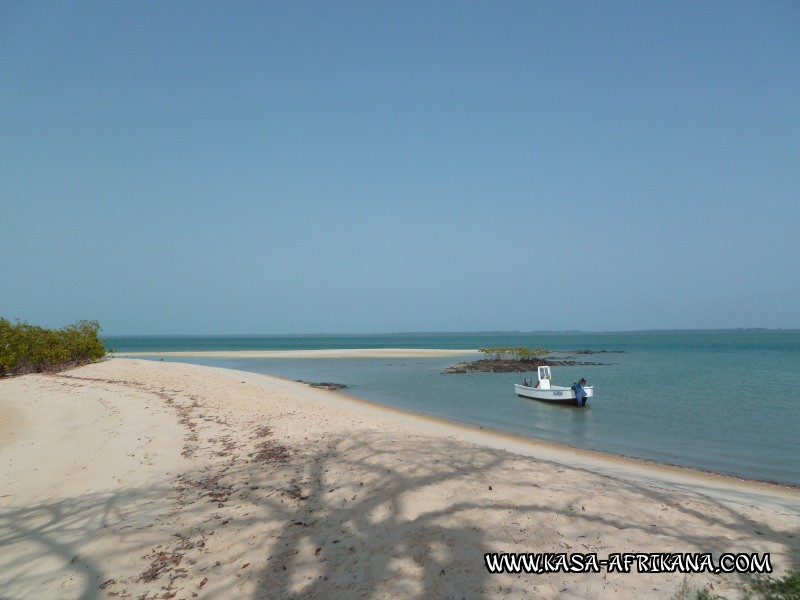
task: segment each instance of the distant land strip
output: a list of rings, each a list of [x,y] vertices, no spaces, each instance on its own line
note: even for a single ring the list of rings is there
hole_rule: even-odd
[[[201,358],[415,358],[461,356],[477,354],[479,350],[459,349],[421,349],[399,348],[370,348],[366,349],[326,349],[304,350],[257,350],[213,351],[176,351],[154,352],[122,352],[110,353],[111,357],[150,358],[156,357],[167,358],[194,357]]]

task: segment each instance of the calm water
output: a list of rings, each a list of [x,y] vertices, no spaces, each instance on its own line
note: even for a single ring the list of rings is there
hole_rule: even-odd
[[[595,387],[595,395],[586,409],[550,405],[516,397],[512,386],[523,378],[524,374],[442,374],[443,369],[459,359],[178,359],[184,362],[218,366],[312,381],[332,381],[349,385],[346,393],[379,403],[566,444],[747,477],[800,485],[800,411],[800,331],[727,331],[723,332],[480,334],[419,334],[356,336],[107,337],[107,346],[126,351],[355,348],[475,348],[491,346],[543,346],[559,352],[581,349],[624,351],[620,353],[579,356],[578,360],[608,363],[602,366],[553,367],[554,384],[568,385],[583,376]]]

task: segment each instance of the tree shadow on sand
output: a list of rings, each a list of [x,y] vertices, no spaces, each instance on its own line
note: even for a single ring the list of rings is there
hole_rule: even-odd
[[[709,499],[663,492],[591,473],[588,486],[572,483],[573,470],[556,463],[535,460],[454,440],[396,436],[387,442],[385,433],[360,432],[353,436],[327,436],[323,452],[316,443],[298,450],[290,494],[294,502],[273,495],[262,501],[283,527],[267,546],[266,566],[257,574],[254,598],[333,598],[337,597],[472,598],[526,592],[538,585],[550,585],[553,591],[564,591],[582,577],[596,594],[605,590],[602,574],[490,575],[483,562],[484,552],[658,552],[670,549],[681,552],[710,552],[717,558],[722,552],[739,551],[754,539],[769,540],[760,550],[780,549],[782,557],[796,560],[800,549],[795,533],[776,528]],[[590,509],[600,493],[617,497],[618,513],[599,513]],[[623,532],[631,547],[604,547],[602,538]],[[663,575],[668,592],[678,585],[682,574]],[[665,511],[674,518],[660,519]]]
[[[116,555],[122,555],[133,537],[139,536],[135,543],[137,553],[142,554],[140,529],[150,529],[153,542],[162,537],[158,531],[160,515],[152,509],[158,505],[164,511],[164,500],[174,493],[172,485],[143,489],[121,489],[117,491],[85,494],[23,507],[14,507],[3,510],[0,517],[0,598],[28,598],[33,592],[36,597],[51,598],[79,598],[88,600],[107,597],[99,586],[110,578],[108,564]],[[136,527],[129,525],[130,521],[137,523]],[[100,548],[92,548],[99,543]]]
[[[498,468],[503,458],[489,454],[463,451],[453,442],[428,440],[421,447],[418,440],[393,440],[388,446],[383,435],[360,434],[357,439],[332,437],[327,443],[326,453],[309,454],[303,469],[296,474],[293,505],[269,498],[270,512],[286,525],[276,539],[266,567],[257,578],[261,583],[256,598],[282,597],[289,598],[362,597],[381,593],[396,597],[472,597],[475,584],[481,586],[486,574],[480,550],[489,544],[484,532],[463,514],[481,510],[480,485],[488,492],[479,475]],[[448,492],[441,488],[450,481],[454,488]]]
[[[664,586],[657,595],[668,598],[684,575],[661,574],[637,591],[631,575],[615,582],[599,574],[489,574],[483,562],[484,552],[609,552],[706,551],[716,555],[733,549],[777,552],[790,561],[800,557],[797,531],[782,530],[757,512],[739,511],[698,495],[667,492],[586,472],[578,478],[580,470],[447,438],[360,430],[346,434],[332,433],[290,448],[271,446],[273,453],[254,453],[255,443],[214,454],[216,462],[198,461],[196,469],[179,475],[171,484],[147,489],[120,489],[7,510],[0,514],[0,573],[13,573],[13,582],[0,575],[6,598],[26,597],[20,590],[37,590],[44,577],[70,584],[65,593],[43,597],[105,598],[113,595],[142,598],[194,597],[309,598],[482,598],[529,593],[534,596],[609,596],[621,590],[654,595],[652,582]],[[111,565],[134,559],[139,562],[127,573],[113,573]],[[605,496],[614,499],[615,513],[597,510]],[[625,547],[610,545],[605,539],[624,540]]]

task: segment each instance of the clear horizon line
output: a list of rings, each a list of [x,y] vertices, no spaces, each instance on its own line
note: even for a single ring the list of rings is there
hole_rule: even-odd
[[[317,337],[394,336],[433,335],[456,335],[501,334],[527,335],[534,334],[615,334],[648,333],[703,332],[769,331],[799,332],[800,328],[788,327],[730,327],[726,328],[661,328],[639,329],[604,330],[560,329],[522,331],[520,330],[485,330],[463,331],[417,331],[326,333],[322,332],[308,333],[157,333],[135,334],[122,333],[104,334],[103,337]]]

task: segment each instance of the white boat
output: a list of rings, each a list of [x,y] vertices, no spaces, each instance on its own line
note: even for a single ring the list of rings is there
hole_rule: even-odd
[[[556,403],[573,403],[582,404],[576,400],[576,389],[579,393],[582,388],[586,398],[593,397],[593,386],[584,386],[585,380],[575,384],[571,387],[566,387],[551,385],[551,371],[549,366],[539,366],[537,372],[538,380],[535,386],[515,384],[515,390],[517,395],[522,397]],[[582,403],[585,404],[585,398]]]

